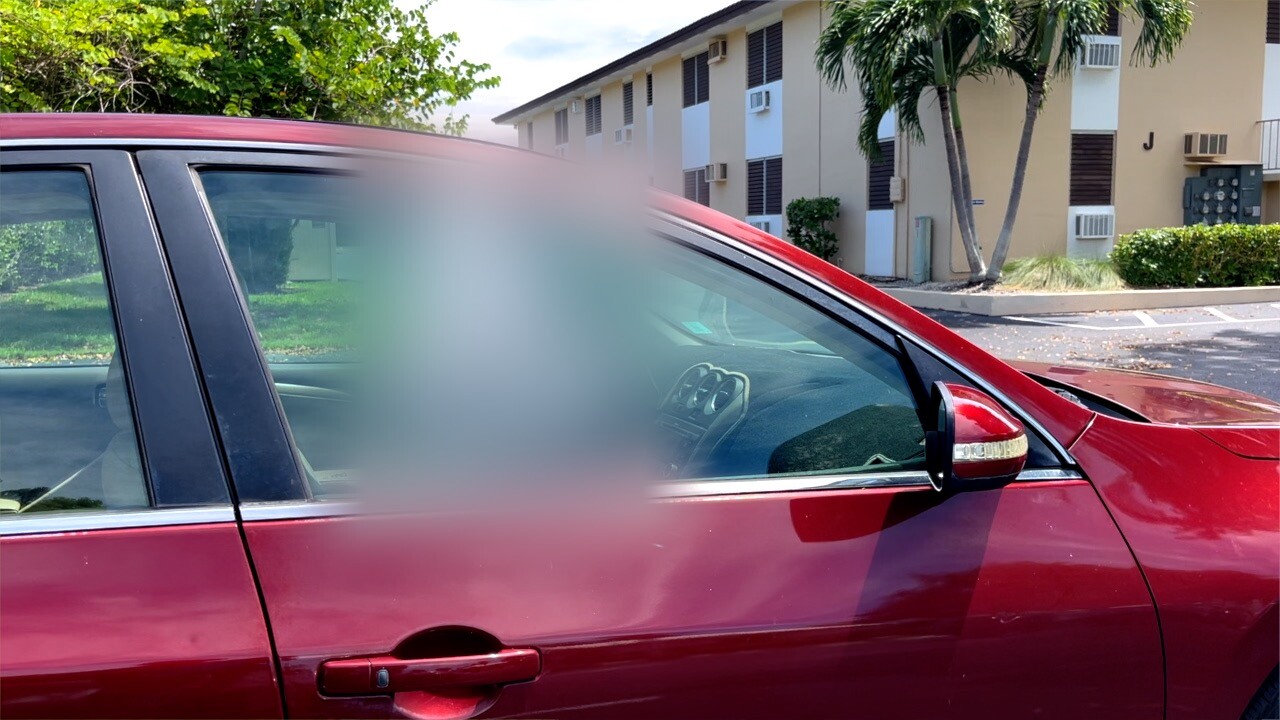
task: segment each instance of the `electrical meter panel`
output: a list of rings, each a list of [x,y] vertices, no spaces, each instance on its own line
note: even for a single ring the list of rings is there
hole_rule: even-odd
[[[1204,224],[1213,225],[1230,223],[1247,224],[1260,224],[1262,199],[1262,165],[1223,165],[1201,168],[1200,177],[1190,177],[1185,180],[1183,193],[1184,225]]]

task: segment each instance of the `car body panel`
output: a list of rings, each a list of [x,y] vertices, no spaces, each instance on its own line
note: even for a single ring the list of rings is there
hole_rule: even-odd
[[[485,716],[584,717],[1020,717],[1160,717],[1163,691],[1158,627],[1146,587],[1122,539],[1087,482],[1023,482],[995,492],[946,496],[930,490],[841,490],[660,500],[640,516],[565,518],[538,528],[522,517],[348,518],[249,522],[244,527],[260,576],[282,664],[291,716],[378,717],[392,711],[391,697],[325,698],[316,689],[317,666],[328,658],[384,655],[407,636],[432,626],[469,626],[491,634],[508,647],[537,647],[544,669],[537,681],[505,687]],[[556,547],[586,532],[591,546]]]
[[[1010,363],[1017,369],[1106,398],[1153,422],[1180,425],[1224,426],[1229,425],[1280,427],[1280,404],[1245,392],[1197,381],[1143,372],[1021,361]]]
[[[1168,718],[1236,718],[1277,661],[1277,578],[1280,574],[1280,468],[1275,461],[1238,458],[1189,428],[1129,422],[1100,415],[1072,448],[1116,520],[1142,566],[1159,609],[1166,650],[1168,685]]]
[[[160,718],[187,717],[282,717],[270,644],[256,589],[236,523],[227,523],[102,530],[5,537],[0,572],[0,633],[4,647],[0,659],[0,714],[7,718],[33,717]]]

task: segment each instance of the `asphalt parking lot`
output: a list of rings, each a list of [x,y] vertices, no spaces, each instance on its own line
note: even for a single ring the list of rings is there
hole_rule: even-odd
[[[1147,371],[1205,381],[1231,387],[1280,401],[1280,302],[1138,311],[1116,311],[1061,315],[1043,315],[1000,318],[932,310],[924,312],[1002,358],[1069,363]]]

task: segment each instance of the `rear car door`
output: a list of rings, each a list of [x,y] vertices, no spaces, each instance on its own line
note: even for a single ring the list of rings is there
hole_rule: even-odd
[[[118,149],[7,149],[0,153],[0,556],[0,715],[7,717],[278,717],[282,713],[267,629],[172,285],[131,155]]]
[[[610,367],[654,393],[667,478],[653,485],[654,501],[617,514],[562,493],[547,508],[523,482],[555,482],[553,456],[513,467],[509,457],[538,457],[506,423],[543,397],[549,425],[578,401],[542,357],[548,353],[574,367],[572,378],[608,386],[586,362],[556,354],[573,342],[519,342],[540,287],[526,275],[567,265],[511,244],[496,258],[476,233],[449,236],[485,257],[484,276],[463,265],[411,267],[423,257],[376,263],[339,209],[362,192],[358,166],[347,158],[314,154],[198,150],[143,152],[140,159],[180,290],[205,299],[185,310],[230,466],[279,657],[290,716],[772,717],[1160,717],[1162,710],[1161,650],[1152,601],[1134,560],[1092,488],[1062,449],[1038,435],[1031,470],[1003,489],[947,496],[930,490],[919,458],[920,426],[903,371],[913,361],[929,379],[966,380],[954,369],[876,321],[694,226],[655,219],[660,292],[648,296],[652,335]],[[403,445],[417,443],[456,463],[457,477],[396,465],[402,476],[461,502],[372,515],[341,499],[359,473],[342,447],[363,425]],[[364,337],[413,335],[407,319],[456,332],[455,343],[423,344],[432,353],[380,359],[376,344],[345,354],[356,337],[344,322],[355,286],[387,293],[407,267],[416,302],[364,317]],[[440,422],[396,429],[387,420],[423,416],[411,370],[429,360],[451,370],[424,416]],[[570,327],[607,314],[628,283],[595,283],[572,307]],[[590,461],[602,445],[610,418],[592,417],[575,451]],[[397,392],[380,411],[361,415],[360,393],[386,392],[386,372]],[[625,472],[596,468],[596,486],[566,485],[593,493]],[[495,396],[512,401],[491,415],[480,412]],[[519,282],[520,293],[505,296],[502,281]]]

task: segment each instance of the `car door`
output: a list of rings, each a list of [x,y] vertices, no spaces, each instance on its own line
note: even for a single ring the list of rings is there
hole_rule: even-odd
[[[1001,490],[946,495],[931,491],[919,461],[920,424],[904,375],[908,362],[929,379],[970,380],[897,330],[684,222],[652,219],[648,252],[633,258],[660,268],[579,285],[578,260],[510,242],[496,255],[482,232],[449,235],[427,265],[407,246],[400,262],[376,262],[337,210],[373,183],[350,158],[293,152],[154,151],[139,157],[181,293],[192,286],[206,302],[184,306],[227,455],[281,666],[287,713],[299,717],[549,717],[1160,717],[1163,697],[1160,639],[1151,597],[1120,534],[1085,477],[1061,448],[1034,431],[1032,468]],[[590,371],[604,363],[628,384],[653,384],[665,477],[654,482],[644,504],[580,502],[627,471],[593,464],[611,418],[564,419],[579,401],[543,356],[557,358],[593,388],[610,386]],[[342,498],[356,476],[340,449],[359,425],[375,428],[386,453],[417,443],[455,463],[421,472],[431,503],[367,509]],[[423,326],[457,335],[428,335],[435,355],[380,357],[376,344],[346,358],[335,350],[361,338],[335,324],[354,284],[386,294],[406,278],[419,296],[362,318],[402,340]],[[645,301],[646,332],[619,333],[629,352],[581,363],[578,330],[628,305],[637,284]],[[515,442],[540,423],[590,434],[574,451],[576,478],[558,485],[555,459]],[[528,276],[545,271],[568,297],[569,333],[552,339],[527,329],[544,288]],[[359,394],[386,390],[386,374],[394,377],[392,401],[363,415]],[[342,278],[338,248],[365,255],[361,272]],[[445,421],[394,428],[401,417]],[[505,402],[495,414],[480,413],[497,395]],[[482,265],[449,262],[479,252]],[[395,467],[416,488],[413,467]],[[471,214],[476,229],[493,218]]]
[[[0,557],[0,715],[7,717],[279,717],[282,709],[265,621],[171,283],[131,156],[122,150],[68,149],[5,149],[0,155]]]

